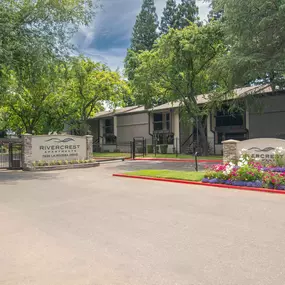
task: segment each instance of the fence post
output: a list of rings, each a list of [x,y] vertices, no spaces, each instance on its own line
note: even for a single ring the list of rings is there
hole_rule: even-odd
[[[9,142],[8,148],[9,156],[8,154],[9,158],[9,167],[10,169],[14,166],[12,164],[13,158],[13,149],[12,144],[13,143]]]
[[[198,171],[198,152],[196,152],[195,155],[195,169],[197,173]]]
[[[132,151],[133,153],[132,146],[132,141],[131,140],[129,144],[130,148],[130,151],[129,149],[130,154],[130,158],[134,157],[133,156]]]
[[[135,160],[135,150],[136,152],[135,148],[136,146],[135,139],[133,139],[133,143],[132,152],[132,159]]]

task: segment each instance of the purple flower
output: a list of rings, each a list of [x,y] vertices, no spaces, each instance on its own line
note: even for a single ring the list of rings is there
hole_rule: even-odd
[[[203,178],[202,181],[204,183],[209,183],[209,179],[207,178]]]
[[[245,186],[246,184],[246,182],[244,181],[234,181],[233,180],[232,185],[237,186]]]
[[[215,184],[219,183],[219,179],[215,178],[214,179],[210,179],[209,182],[210,183]]]

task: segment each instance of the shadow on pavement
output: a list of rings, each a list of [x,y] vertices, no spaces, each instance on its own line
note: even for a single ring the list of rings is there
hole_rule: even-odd
[[[30,172],[20,171],[2,170],[4,171],[0,171],[0,185],[6,183],[17,182],[27,180],[45,180],[52,179],[60,175],[59,174],[58,172]]]
[[[195,163],[189,162],[175,162],[143,161],[126,161],[122,163],[115,163],[103,164],[105,168],[114,172],[115,173],[120,173],[130,171],[134,171],[148,169],[155,169],[160,170],[164,169],[168,170],[185,171],[194,171],[195,169]],[[206,165],[209,166],[216,164],[214,163],[199,163],[199,171],[203,171],[204,170]]]

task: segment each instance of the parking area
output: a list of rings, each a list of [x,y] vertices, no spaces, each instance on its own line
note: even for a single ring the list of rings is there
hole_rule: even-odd
[[[285,219],[285,195],[276,195],[185,185],[111,177],[112,173],[138,169],[142,167],[175,167],[172,165],[155,163],[120,162],[102,165],[98,168],[31,173],[4,171],[0,173],[0,285],[7,285],[132,285],[215,285],[219,284],[248,285],[278,285],[284,283]],[[178,169],[191,167],[179,163]]]

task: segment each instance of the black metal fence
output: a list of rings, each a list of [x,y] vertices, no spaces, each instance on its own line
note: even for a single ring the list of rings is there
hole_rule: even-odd
[[[0,142],[0,168],[3,169],[21,169],[22,167],[22,142],[21,140],[13,139],[1,139]]]
[[[97,142],[96,141],[93,145],[94,158],[95,157],[118,157],[131,158],[132,156],[132,142],[125,142],[117,144],[101,144]]]

